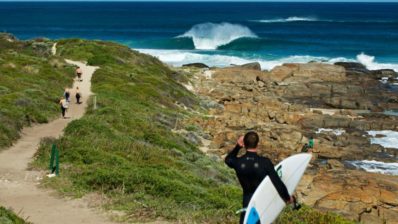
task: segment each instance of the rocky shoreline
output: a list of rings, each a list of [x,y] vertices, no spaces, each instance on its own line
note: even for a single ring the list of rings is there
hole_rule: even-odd
[[[177,68],[179,72],[194,74],[183,84],[202,99],[202,106],[208,109],[208,114],[191,119],[188,123],[201,128],[193,134],[198,138],[206,140],[202,151],[221,159],[233,146],[238,136],[249,130],[255,130],[260,134],[261,153],[271,158],[276,162],[293,154],[298,153],[311,136],[315,138],[314,159],[296,193],[301,201],[320,210],[337,212],[348,218],[367,223],[398,223],[398,176],[367,172],[362,169],[357,170],[354,161],[374,161],[397,164],[398,149],[375,144],[375,139],[386,137],[382,134],[373,134],[369,131],[398,131],[398,117],[386,112],[398,109],[398,74],[392,70],[369,70],[361,64],[340,62],[333,65],[314,62],[305,64],[286,64],[276,67],[270,71],[262,71],[260,66],[256,63],[225,68],[210,68],[202,64],[193,64]]]

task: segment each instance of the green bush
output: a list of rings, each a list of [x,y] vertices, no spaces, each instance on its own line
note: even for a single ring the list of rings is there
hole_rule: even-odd
[[[322,213],[316,210],[304,205],[301,209],[297,211],[292,209],[288,205],[278,218],[275,224],[287,224],[285,223],[294,224],[324,224],[328,223],[335,224],[355,224],[356,222],[345,219],[338,215],[331,213]]]
[[[97,98],[98,109],[94,110],[90,107],[82,119],[71,122],[66,129],[64,137],[58,140],[43,140],[33,165],[47,169],[52,142],[60,147],[61,178],[45,180],[44,185],[56,187],[62,192],[68,195],[80,196],[87,192],[94,191],[100,192],[111,199],[107,207],[127,212],[129,218],[138,221],[160,217],[188,222],[234,223],[237,217],[233,214],[240,206],[240,191],[232,171],[228,169],[221,163],[213,161],[202,153],[184,138],[170,131],[176,119],[182,116],[190,116],[174,103],[178,102],[194,108],[198,101],[194,95],[187,91],[173,78],[171,70],[156,59],[131,50],[126,47],[110,43],[94,41],[81,42],[76,40],[63,40],[58,43],[58,52],[62,57],[87,61],[91,64],[100,66],[92,78],[92,86]],[[144,208],[146,216],[140,215]]]

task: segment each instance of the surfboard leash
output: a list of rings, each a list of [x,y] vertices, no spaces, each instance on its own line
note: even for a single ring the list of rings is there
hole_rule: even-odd
[[[234,213],[237,215],[239,214],[247,211],[247,208],[243,208],[238,210]]]

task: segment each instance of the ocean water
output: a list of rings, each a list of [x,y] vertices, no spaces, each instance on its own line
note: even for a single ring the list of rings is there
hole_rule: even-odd
[[[389,155],[390,157],[395,159],[396,162],[388,163],[380,161],[374,160],[365,160],[347,161],[347,163],[356,168],[365,170],[365,171],[369,172],[386,174],[398,176],[398,158],[394,157],[394,155]],[[398,132],[390,130],[383,130],[381,131],[368,131],[368,135],[372,136],[371,140],[371,144],[376,144],[380,145],[385,148],[389,148],[398,149]],[[380,134],[382,136],[376,136]]]
[[[371,144],[377,144],[382,146],[386,148],[391,148],[398,149],[398,133],[397,131],[387,130],[384,130],[380,131],[368,131],[368,134],[373,137],[371,139]],[[376,135],[381,135],[381,137],[380,137]]]
[[[14,33],[19,39],[28,39],[36,37],[61,38],[76,37],[80,38],[110,40],[120,42],[140,51],[151,54],[170,64],[177,65],[193,62],[203,62],[209,65],[224,66],[259,61],[263,69],[268,69],[285,62],[295,62],[322,61],[332,63],[338,61],[359,61],[371,69],[388,68],[398,70],[398,3],[245,3],[205,2],[207,3],[157,2],[51,2],[0,2],[0,31]]]
[[[378,173],[390,175],[398,176],[398,163],[388,163],[372,160],[363,160],[361,161],[348,161],[348,163],[356,168],[365,170],[365,171],[373,173]]]

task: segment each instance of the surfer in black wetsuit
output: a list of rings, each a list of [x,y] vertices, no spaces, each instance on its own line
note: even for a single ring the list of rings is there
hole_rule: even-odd
[[[257,146],[260,138],[256,132],[248,132],[245,136],[240,137],[234,149],[229,153],[225,159],[225,163],[231,168],[235,170],[239,181],[243,189],[243,208],[247,207],[253,194],[259,185],[266,176],[269,176],[280,196],[286,203],[293,203],[294,198],[290,196],[286,187],[277,174],[270,159],[257,155]],[[241,157],[237,157],[239,150],[243,147],[245,147],[247,152]],[[242,212],[240,218],[240,223],[242,224],[244,220],[245,212]]]

